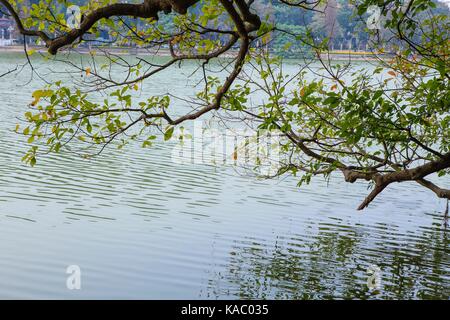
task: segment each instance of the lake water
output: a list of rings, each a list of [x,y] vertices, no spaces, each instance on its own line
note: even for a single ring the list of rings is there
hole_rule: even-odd
[[[69,155],[49,155],[40,159],[36,167],[30,168],[20,162],[27,145],[13,130],[31,99],[31,92],[42,85],[37,78],[28,84],[30,72],[23,72],[16,77],[0,78],[0,298],[63,298],[214,299],[236,298],[291,299],[318,298],[351,299],[429,298],[448,299],[450,295],[450,276],[449,235],[443,219],[445,204],[431,193],[411,183],[391,186],[364,212],[354,210],[368,192],[365,183],[347,184],[337,176],[328,183],[320,178],[308,186],[297,188],[295,178],[260,180],[240,174],[231,166],[174,163],[171,159],[173,144],[158,142],[151,148],[145,150],[133,145],[120,150],[109,148],[98,158],[86,160]],[[169,72],[146,84],[146,92],[171,91],[191,93],[185,81],[180,81],[176,72]],[[68,265],[78,265],[81,270],[81,290],[69,290],[66,286]],[[380,281],[378,290],[369,290],[367,268],[374,265],[379,268]],[[0,56],[0,73],[23,60],[18,56],[4,55]]]

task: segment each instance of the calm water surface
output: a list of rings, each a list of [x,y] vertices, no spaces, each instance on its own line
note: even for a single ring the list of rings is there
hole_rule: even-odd
[[[259,298],[292,299],[315,298],[409,299],[430,298],[448,299],[450,295],[450,275],[449,236],[443,218],[444,202],[435,198],[433,194],[413,184],[402,184],[390,187],[364,212],[354,210],[368,192],[365,184],[344,184],[338,176],[329,183],[319,179],[309,186],[297,188],[295,178],[263,181],[238,174],[232,167],[173,163],[170,156],[173,146],[169,143],[159,143],[147,150],[132,145],[122,150],[108,149],[100,158],[85,160],[67,155],[51,155],[41,159],[35,169],[24,166],[20,160],[26,147],[22,138],[12,132],[31,99],[31,92],[39,87],[38,79],[23,87],[29,79],[29,73],[25,72],[18,76],[0,80],[0,298],[173,298],[188,299]],[[189,94],[192,90],[171,71],[146,86],[146,92],[173,91]],[[82,290],[67,290],[66,285],[66,267],[77,264],[82,270]],[[366,285],[368,276],[367,267],[377,265],[381,270],[381,288],[371,293]],[[20,59],[10,55],[0,55],[0,74]]]

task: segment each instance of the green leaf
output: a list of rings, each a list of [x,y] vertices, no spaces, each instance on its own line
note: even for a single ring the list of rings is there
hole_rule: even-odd
[[[170,127],[165,131],[164,136],[164,141],[170,140],[172,136],[174,131],[174,127],[172,126]]]

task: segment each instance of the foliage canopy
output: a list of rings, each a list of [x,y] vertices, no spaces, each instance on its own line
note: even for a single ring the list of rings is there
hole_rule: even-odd
[[[23,160],[34,166],[39,152],[72,150],[75,144],[83,144],[82,154],[96,153],[115,140],[121,148],[130,139],[143,139],[143,146],[149,146],[155,137],[145,130],[149,127],[161,128],[166,139],[171,136],[176,125],[211,114],[218,116],[226,114],[261,129],[277,130],[283,137],[281,149],[288,157],[277,174],[299,174],[301,182],[308,182],[315,176],[341,172],[347,182],[366,180],[373,184],[372,190],[358,208],[363,209],[391,183],[413,181],[434,192],[438,197],[450,199],[450,190],[440,187],[426,177],[435,173],[440,177],[450,174],[450,38],[448,15],[431,0],[372,0],[350,1],[355,9],[352,15],[356,22],[349,28],[333,8],[343,8],[343,1],[280,0],[272,7],[265,1],[225,0],[150,0],[121,2],[105,0],[86,1],[40,0],[28,6],[26,0],[0,0],[6,11],[15,21],[21,34],[43,42],[48,50],[48,56],[71,65],[82,77],[75,88],[61,80],[35,92],[29,110],[25,115],[27,127],[18,126],[17,131],[27,136],[32,147]],[[144,81],[152,81],[152,76],[166,71],[185,60],[195,60],[204,79],[197,94],[185,103],[193,109],[181,114],[173,109],[173,95],[150,96],[144,101],[134,101],[130,92],[138,90]],[[359,39],[364,39],[373,67],[363,69],[351,61],[337,62],[330,58],[338,40],[352,33],[357,24]],[[160,50],[167,50],[171,57],[164,63],[156,64],[141,56],[130,61],[110,51],[111,46],[125,46],[147,50],[154,55]],[[283,73],[283,60],[276,54],[290,50],[303,53],[303,62],[294,76]],[[68,52],[80,49],[90,43],[97,43],[101,37],[109,45],[89,51],[90,62],[77,64],[67,57]],[[365,23],[370,6],[381,8],[382,30],[368,30]],[[72,29],[68,24],[66,8],[73,4],[81,6],[81,23]],[[277,19],[277,12],[296,12],[308,22],[301,26]],[[323,14],[326,27],[321,36],[317,36],[317,20],[310,14]],[[211,65],[217,58],[226,58],[219,61],[226,76],[217,75]],[[91,97],[94,91],[100,91],[108,97],[101,103],[93,102]],[[126,70],[120,80],[107,72],[113,68]],[[252,104],[250,96],[257,93],[265,97],[260,103]],[[340,18],[342,23],[337,31],[333,26]],[[99,64],[96,55],[102,55],[104,62]]]

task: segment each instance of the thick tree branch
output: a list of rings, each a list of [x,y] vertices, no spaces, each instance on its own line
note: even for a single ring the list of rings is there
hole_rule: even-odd
[[[421,179],[416,181],[423,186],[431,190],[432,191],[440,198],[450,199],[450,189],[444,189],[439,187],[433,183],[425,179]]]
[[[287,135],[306,155],[314,159],[336,166],[343,174],[346,182],[354,183],[358,180],[375,181],[375,186],[373,190],[359,206],[357,210],[361,210],[365,208],[390,184],[394,182],[415,181],[434,192],[440,197],[450,199],[450,190],[442,189],[430,182],[424,179],[428,175],[450,168],[450,153],[442,155],[440,153],[438,159],[424,164],[411,169],[402,169],[398,166],[394,165],[396,171],[383,174],[377,171],[363,171],[358,168],[352,166],[348,166],[336,159],[321,155],[314,151],[306,145],[304,140],[292,131]],[[377,160],[384,161],[381,158]]]
[[[361,204],[358,208],[359,211],[367,207],[376,197],[380,193],[390,184],[394,182],[415,181],[436,193],[438,197],[450,199],[450,190],[441,189],[429,181],[425,180],[424,177],[430,174],[438,172],[438,171],[450,168],[450,153],[448,153],[443,155],[443,157],[437,160],[431,161],[423,165],[410,169],[406,169],[382,175],[374,175],[375,187],[369,195]]]

